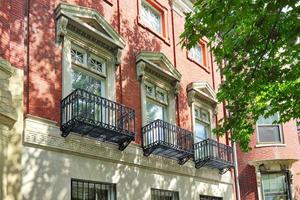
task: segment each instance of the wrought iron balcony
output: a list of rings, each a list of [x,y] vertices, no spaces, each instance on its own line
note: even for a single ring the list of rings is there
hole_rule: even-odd
[[[120,150],[124,150],[135,137],[135,111],[132,109],[112,101],[80,89],[77,89],[61,101],[61,126],[62,136],[64,137],[68,136],[70,132],[78,133],[93,138],[118,144]]]
[[[142,144],[145,156],[148,156],[153,153],[154,154],[177,160],[179,164],[183,164],[193,157],[193,138],[192,133],[175,125],[165,122],[161,120],[156,120],[142,128]]]
[[[214,140],[210,139],[207,139],[202,141],[195,144],[194,147],[194,156],[195,164],[196,168],[200,168],[204,166],[206,166],[212,168],[219,169],[220,173],[224,173],[232,167],[234,166],[233,163],[233,152],[232,147],[229,146],[218,142]]]

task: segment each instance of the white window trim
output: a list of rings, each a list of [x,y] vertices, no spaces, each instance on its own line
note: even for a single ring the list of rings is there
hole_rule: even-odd
[[[256,137],[257,145],[273,145],[284,144],[283,131],[283,129],[282,124],[260,124],[256,123],[256,128],[255,126],[256,132]],[[263,127],[264,126],[278,126],[280,139],[280,142],[261,142],[259,139],[259,127]],[[280,116],[279,113],[277,113],[279,119]]]
[[[211,106],[205,103],[200,100],[196,100],[191,104],[191,108],[192,124],[194,136],[194,141],[196,141],[196,122],[197,120],[195,114],[195,109],[198,108],[208,111],[209,115],[210,115],[209,117],[210,121],[209,126],[209,132],[207,136],[208,138],[212,139],[216,139],[215,135],[212,134],[212,131],[214,127],[215,129],[214,116],[214,108]],[[206,122],[201,122],[204,123]]]
[[[175,94],[172,94],[172,88],[166,83],[164,83],[156,78],[156,83],[154,83],[150,80],[153,80],[153,77],[148,75],[147,77],[147,74],[142,82],[141,80],[141,92],[142,122],[143,126],[147,125],[147,110],[146,106],[148,97],[149,98],[151,102],[152,101],[163,106],[165,106],[165,112],[164,121],[174,124],[176,124],[176,107],[175,103],[176,103],[175,99]],[[146,92],[146,85],[150,85],[150,84],[157,88],[161,88],[160,90],[164,91],[166,93],[167,97],[167,102],[165,103],[158,100],[155,97],[149,97]],[[154,96],[156,95],[156,90],[154,90]]]
[[[115,58],[112,54],[107,52],[105,49],[101,49],[101,47],[93,45],[91,43],[84,41],[81,37],[76,37],[72,34],[73,35],[66,35],[63,42],[62,67],[62,98],[64,98],[71,93],[72,89],[72,65],[79,65],[78,68],[82,68],[92,73],[96,74],[96,76],[100,76],[105,77],[104,75],[90,68],[83,66],[79,63],[73,62],[71,58],[71,48],[77,48],[81,50],[90,52],[98,58],[98,57],[102,60],[104,60],[106,64],[105,69],[106,67],[106,77],[103,91],[105,91],[104,97],[109,99],[115,101],[116,97],[115,90],[115,62],[116,62]],[[87,59],[86,60],[87,63]]]
[[[148,27],[155,32],[161,35],[163,35],[163,13],[162,13],[159,11],[154,7],[146,0],[142,0],[141,3],[141,11],[140,9],[141,15],[140,13],[141,17],[141,20],[143,24],[147,25],[147,27]],[[160,16],[160,30],[158,31],[151,27],[151,25],[149,25],[148,21],[141,16],[143,16],[142,13],[143,7],[143,3],[147,5],[154,13]]]

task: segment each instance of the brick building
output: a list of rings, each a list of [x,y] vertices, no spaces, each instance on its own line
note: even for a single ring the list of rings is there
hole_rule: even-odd
[[[299,187],[300,179],[299,175],[300,169],[300,165],[299,161],[300,155],[299,137],[298,135],[299,127],[297,128],[295,120],[284,124],[275,125],[271,123],[279,117],[277,114],[268,118],[263,118],[259,119],[256,126],[256,130],[251,139],[250,145],[252,150],[247,153],[242,152],[237,148],[239,182],[241,197],[244,200],[252,200],[256,199],[260,200],[277,199],[300,199],[300,192]]]
[[[161,0],[71,0],[65,1],[22,0],[18,1],[0,1],[0,54],[1,58],[0,69],[5,81],[1,83],[1,93],[6,95],[6,102],[10,110],[0,110],[1,138],[0,174],[2,178],[0,194],[0,199],[127,199],[173,199],[223,199],[228,200],[235,199],[235,191],[233,161],[233,151],[227,134],[224,138],[216,138],[210,133],[217,121],[224,116],[222,104],[217,106],[215,93],[221,80],[216,64],[206,45],[206,38],[189,51],[181,48],[179,36],[184,27],[184,13],[192,10],[192,2],[180,0],[169,1]]]

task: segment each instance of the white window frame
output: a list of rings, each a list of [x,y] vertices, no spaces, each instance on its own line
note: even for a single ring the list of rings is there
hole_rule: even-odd
[[[106,65],[105,60],[104,60],[93,54],[90,54],[84,49],[75,44],[71,44],[71,50],[73,49],[82,53],[83,53],[84,58],[83,59],[83,63],[79,63],[79,62],[72,60],[71,69],[72,67],[71,73],[73,73],[73,70],[78,71],[88,76],[98,80],[101,81],[101,96],[104,97],[106,96],[106,92],[107,88],[106,79],[107,75],[105,74],[106,70]],[[89,62],[88,60],[90,57],[94,59],[104,63],[104,70],[102,73],[98,71],[95,70],[89,66]],[[73,79],[72,81],[71,79],[71,85],[72,83]]]
[[[286,180],[287,179],[290,178],[288,177],[288,173],[284,171],[279,171],[277,172],[261,173],[261,188],[262,196],[263,200],[265,200],[265,196],[264,187],[263,188],[264,183],[263,176],[274,174],[277,174],[284,175]],[[287,194],[286,194],[289,200],[292,200],[290,199],[291,185],[287,185],[286,187],[287,191],[286,190]],[[290,184],[288,180],[287,180],[287,184]]]
[[[167,122],[174,124],[176,123],[175,120],[176,115],[175,110],[176,110],[175,101],[175,95],[171,93],[172,88],[169,84],[158,79],[150,75],[149,74],[141,84],[141,88],[142,110],[142,116],[143,126],[147,125],[148,124],[147,119],[147,111],[146,107],[147,99],[149,102],[149,100],[155,103],[156,104],[161,105],[165,107],[164,121]],[[156,95],[156,91],[158,91],[163,92],[166,96],[166,102],[163,102],[159,100],[157,100]],[[154,87],[154,96],[151,96],[147,95],[146,86],[150,86]],[[157,80],[155,82],[155,84],[153,80]]]
[[[256,124],[256,132],[257,140],[257,144],[284,144],[284,140],[283,135],[282,125],[280,124],[258,124],[258,121]],[[259,128],[259,127],[263,127],[264,126],[278,126],[279,132],[280,142],[268,142],[260,141]],[[275,113],[278,115],[278,120],[280,117],[279,113]]]
[[[197,44],[188,51],[189,55],[190,58],[199,64],[204,66],[205,65],[204,60],[205,52],[203,48],[200,44],[197,43]],[[199,62],[199,58],[197,56],[195,50],[196,52],[196,48],[197,46],[200,50],[201,48],[201,62]]]
[[[144,82],[144,83],[146,94],[146,106],[149,101],[151,103],[159,106],[162,107],[163,111],[163,119],[164,121],[168,121],[169,117],[169,109],[168,96],[168,92],[155,84],[147,81]],[[167,100],[163,101],[159,100],[157,96],[157,92],[159,92],[163,93],[166,99]],[[153,94],[151,95],[150,96],[147,92],[147,87],[151,87],[153,91]],[[148,116],[147,109],[146,110],[146,117]],[[150,123],[152,122],[148,122],[146,123]]]
[[[196,141],[196,121],[199,119],[196,119],[196,115],[195,110],[197,108],[207,111],[209,113],[209,117],[210,121],[209,124],[209,128],[207,138],[215,139],[213,133],[212,135],[212,130],[214,127],[214,120],[213,115],[214,111],[213,107],[205,103],[200,101],[201,100],[196,100],[196,101],[192,103],[191,108],[192,123],[194,136],[194,141]],[[206,122],[202,122],[200,123],[204,123]]]
[[[146,25],[148,27],[153,31],[159,34],[159,35],[163,35],[163,13],[162,13],[159,11],[148,2],[146,1],[148,0],[141,0],[141,11],[140,9],[141,15],[140,13],[142,23]],[[144,5],[148,6],[149,9],[154,13],[160,16],[160,30],[156,30],[156,29],[152,27],[151,23],[149,23],[149,20],[144,18],[142,12],[143,14]]]
[[[62,99],[68,95],[72,92],[72,72],[73,68],[80,71],[82,70],[97,78],[100,78],[105,81],[101,88],[103,92],[102,96],[111,100],[115,101],[116,97],[115,90],[115,62],[116,62],[115,58],[111,52],[109,52],[101,47],[94,44],[74,34],[64,36],[63,47],[63,56],[62,61],[63,59],[62,70]],[[103,73],[88,67],[88,60],[86,56],[90,54],[92,58],[96,58],[96,59],[105,63],[105,69]],[[71,54],[71,50],[72,48],[79,51],[86,52],[83,64],[76,62],[72,61]]]
[[[193,129],[194,135],[194,140],[195,142],[197,137],[196,134],[196,124],[198,123],[203,124],[203,125],[208,127],[207,139],[212,137],[212,133],[211,135],[212,129],[212,116],[211,107],[210,109],[208,105],[207,107],[205,106],[204,108],[203,104],[198,103],[196,102],[193,107],[194,111],[193,113],[194,123]],[[202,110],[208,113],[209,121],[205,121],[196,117],[196,110],[199,110],[200,114]]]

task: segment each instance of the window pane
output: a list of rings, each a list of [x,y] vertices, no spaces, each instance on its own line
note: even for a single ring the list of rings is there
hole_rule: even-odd
[[[160,105],[147,101],[146,105],[147,109],[147,123],[149,123],[155,121],[156,119],[160,119],[162,120],[164,119],[163,115],[164,117],[164,107]]]
[[[208,111],[202,110],[201,111],[201,119],[206,122],[209,122],[210,120],[210,116]]]
[[[162,18],[161,13],[160,13],[153,8],[145,2],[143,0],[142,2],[141,17],[143,22],[148,26],[155,31],[159,33],[162,33]]]
[[[272,126],[258,126],[259,143],[260,142],[273,142],[280,143],[281,141],[279,126],[280,125],[274,125]]]
[[[194,47],[190,49],[189,53],[190,57],[198,63],[203,64],[203,56],[202,47],[198,45],[194,46]]]
[[[257,124],[273,124],[273,122],[279,119],[278,114],[279,113],[277,113],[273,115],[268,117],[269,118],[265,118],[262,116],[260,116],[257,122]]]
[[[174,191],[161,190],[157,189],[151,189],[151,200],[179,200],[179,193]]]
[[[74,49],[71,49],[71,59],[76,62],[83,63],[84,63],[84,53]]]
[[[196,134],[195,142],[199,142],[208,138],[208,126],[205,125],[199,122],[196,122],[195,127],[195,134],[196,132],[195,136]]]
[[[289,187],[286,175],[288,174],[282,173],[275,173],[273,174],[262,174],[262,178],[263,194],[265,198],[265,200],[269,200],[280,199],[285,200],[289,199],[288,197]]]
[[[105,64],[104,62],[100,62],[100,61],[95,59],[91,57],[89,57],[89,66],[93,69],[101,73],[105,73]]]
[[[83,89],[94,94],[99,95],[101,96],[103,92],[102,89],[102,81],[87,75],[79,71],[75,70],[73,70],[72,73],[72,88],[75,89]]]
[[[151,86],[146,84],[145,86],[146,92],[147,95],[151,97],[154,97],[154,86]]]
[[[77,180],[72,180],[71,183],[72,188],[71,199],[74,200],[115,200],[115,193],[116,193],[114,184],[97,182],[93,182]]]

